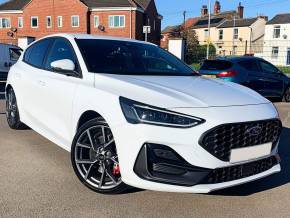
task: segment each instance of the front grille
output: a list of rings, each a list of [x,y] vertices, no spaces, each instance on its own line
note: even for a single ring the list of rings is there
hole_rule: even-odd
[[[247,147],[269,143],[273,143],[274,146],[278,140],[282,130],[282,126],[281,121],[277,119],[272,119],[274,120],[269,120],[249,122],[242,123],[224,124],[215,128],[210,130],[204,134],[200,140],[200,145],[211,154],[217,158],[223,161],[229,161],[230,159],[231,150],[237,148],[242,148]],[[250,129],[257,127],[261,130],[259,134],[253,134]]]
[[[236,180],[244,178],[258,174],[266,171],[270,169],[277,164],[278,164],[278,161],[276,157],[273,156],[268,158],[253,162],[240,165],[233,166],[225,168],[221,168],[213,170],[206,178],[202,184],[211,184],[222,183]]]

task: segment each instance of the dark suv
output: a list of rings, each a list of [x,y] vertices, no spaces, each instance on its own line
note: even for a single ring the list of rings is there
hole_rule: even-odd
[[[290,102],[290,78],[279,70],[278,68],[263,59],[254,57],[236,57],[232,58],[222,58],[214,60],[205,60],[201,65],[200,72],[203,76],[213,78],[218,78],[229,81],[241,84],[250,88],[256,91],[265,97],[272,98],[277,98],[282,99],[287,102]]]

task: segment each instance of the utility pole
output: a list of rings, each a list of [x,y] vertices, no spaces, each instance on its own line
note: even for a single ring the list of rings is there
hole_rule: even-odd
[[[235,52],[235,33],[236,21],[236,17],[234,14],[233,25],[233,40],[232,47],[233,45],[232,51],[232,55],[236,55],[234,54]]]
[[[211,33],[210,35],[211,31],[210,32],[211,23],[211,0],[209,0],[208,3],[208,9],[209,13],[208,20],[208,35],[207,50],[207,57],[205,58],[209,59],[209,56],[210,42]]]
[[[188,12],[184,11],[183,14],[183,20],[184,18],[183,24],[185,30],[186,17],[186,13]]]

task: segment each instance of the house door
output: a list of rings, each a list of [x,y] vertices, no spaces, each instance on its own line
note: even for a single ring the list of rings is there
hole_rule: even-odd
[[[290,65],[290,48],[288,48],[287,55],[287,65]]]

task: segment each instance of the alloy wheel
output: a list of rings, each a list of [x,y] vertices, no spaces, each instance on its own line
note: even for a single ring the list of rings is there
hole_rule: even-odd
[[[115,143],[112,133],[109,127],[104,122],[104,125],[99,125],[91,127],[82,132],[78,138],[76,144],[74,148],[74,160],[78,171],[83,180],[95,188],[102,190],[113,189],[122,183]]]
[[[15,120],[15,119],[17,115],[17,105],[15,95],[13,91],[13,90],[10,89],[7,94],[6,109],[6,114],[8,119],[11,120]]]

